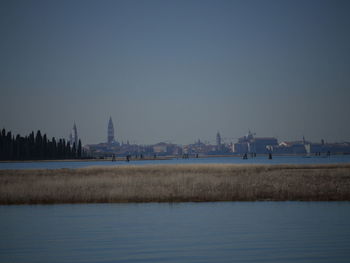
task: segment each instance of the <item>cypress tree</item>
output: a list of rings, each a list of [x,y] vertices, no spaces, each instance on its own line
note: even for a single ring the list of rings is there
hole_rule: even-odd
[[[44,159],[48,159],[48,143],[46,134],[43,135],[42,143],[42,147],[43,155]]]
[[[82,156],[82,146],[81,141],[79,138],[77,153],[77,158],[79,158],[79,160]]]
[[[13,143],[14,145],[14,158],[12,159],[16,160],[20,160],[21,158],[21,139],[19,133],[18,135],[17,133],[16,138]]]
[[[75,159],[76,157],[76,151],[77,153],[76,148],[75,142],[73,143],[72,152],[72,158]]]
[[[12,134],[11,132],[7,132],[6,140],[6,144],[5,149],[6,160],[12,160],[13,158],[13,147]]]
[[[66,147],[67,151],[66,150],[67,154],[67,157],[65,158],[70,159],[72,158],[72,154],[70,142],[68,140],[67,143]]]
[[[58,144],[54,136],[51,141],[47,138],[46,134],[42,135],[40,130],[37,131],[35,136],[33,131],[27,136],[23,137],[20,135],[13,136],[11,132],[4,129],[0,130],[0,160],[14,160],[55,159],[81,158],[84,154],[84,150],[83,150],[81,141],[80,139],[78,145],[73,144],[72,147],[69,142],[64,139],[59,139]]]
[[[34,132],[32,131],[29,136],[28,140],[29,148],[29,159],[35,159],[35,143]]]
[[[54,154],[53,143],[52,141],[48,140],[48,144],[47,148],[48,156],[49,159],[53,159],[54,158]]]
[[[57,146],[57,157],[58,159],[62,159],[62,151],[63,153],[62,148],[62,139],[59,139]]]
[[[35,146],[36,158],[39,159],[43,159],[43,140],[40,130],[38,130],[36,135],[35,142]]]
[[[0,160],[3,160],[4,148],[4,139],[1,131],[0,134]],[[4,129],[3,130],[4,132]]]
[[[66,144],[65,139],[62,139],[62,159],[66,159],[67,158],[66,155],[67,154],[66,149]]]
[[[55,137],[53,137],[52,140],[52,158],[54,159],[58,158],[57,153],[57,145]]]
[[[24,153],[23,157],[24,155],[23,159],[26,160],[30,159],[30,152],[29,139],[27,135],[24,139]]]

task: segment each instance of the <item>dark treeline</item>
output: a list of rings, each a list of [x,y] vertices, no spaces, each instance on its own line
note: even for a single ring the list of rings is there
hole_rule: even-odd
[[[14,136],[10,131],[6,132],[4,128],[0,133],[0,160],[38,160],[61,159],[70,159],[81,158],[85,156],[85,152],[82,148],[82,146],[80,139],[77,146],[73,142],[73,145],[70,145],[70,142],[66,142],[65,139],[59,139],[58,141],[53,137],[50,141],[47,137],[46,134],[42,135],[39,129],[35,135],[33,131],[27,136],[23,137],[19,135]]]

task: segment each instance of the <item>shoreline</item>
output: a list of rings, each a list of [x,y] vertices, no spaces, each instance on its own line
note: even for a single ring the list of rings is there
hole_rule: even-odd
[[[46,160],[48,159],[40,160],[0,160],[0,163],[26,163],[49,162],[112,162],[112,157],[107,157],[103,159],[94,158],[96,159],[58,159]],[[337,153],[333,153],[330,157],[325,155],[320,156],[303,154],[273,154],[273,156],[278,157],[293,157],[314,158],[330,158],[333,156],[348,156],[349,154]],[[182,156],[158,156],[155,158],[151,156],[147,156],[142,159],[131,156],[130,161],[139,161],[160,160],[183,159]],[[189,159],[195,159],[218,158],[242,158],[242,156],[237,154],[233,155],[199,155],[198,157],[190,156]],[[115,162],[126,162],[126,157],[116,157]],[[248,157],[248,159],[254,159],[258,157],[267,157],[269,154],[259,154],[254,157]]]
[[[112,162],[112,159],[110,158],[106,159],[75,159],[49,160],[16,160],[0,161],[0,163],[28,163],[47,162]],[[155,160],[167,160],[172,159],[177,157],[157,157],[156,159],[152,158],[136,159],[133,158],[129,160],[136,161]],[[125,158],[120,157],[116,158],[115,162],[125,162],[126,160],[126,158]]]
[[[48,170],[37,169],[23,170],[0,170],[0,205],[23,204],[54,204],[77,203],[107,203],[184,202],[250,201],[350,201],[350,164],[322,164],[300,165],[218,164],[200,164],[166,165],[147,165],[108,167],[98,166],[85,168],[69,169],[65,168]]]

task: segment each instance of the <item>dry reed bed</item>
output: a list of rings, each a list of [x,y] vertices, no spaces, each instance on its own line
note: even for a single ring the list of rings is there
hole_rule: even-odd
[[[350,164],[328,165],[236,165],[214,164],[201,164],[197,165],[157,165],[135,166],[98,167],[75,169],[37,170],[0,170],[0,204],[39,204],[62,203],[103,203],[126,202],[176,202],[199,201],[223,201],[288,200],[321,201],[350,200]]]

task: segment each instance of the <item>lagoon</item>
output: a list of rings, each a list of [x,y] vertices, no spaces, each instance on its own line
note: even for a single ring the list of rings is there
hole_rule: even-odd
[[[132,165],[142,165],[165,164],[214,164],[218,163],[227,164],[327,164],[350,163],[350,155],[333,155],[329,157],[323,156],[274,156],[272,160],[270,160],[265,156],[259,156],[255,158],[250,158],[246,161],[239,157],[219,157],[197,158],[184,159],[176,158],[165,160],[156,159],[154,160],[131,160],[130,162],[120,161],[115,162],[107,161],[45,161],[23,162],[0,162],[0,170],[5,169],[49,169],[72,168],[80,168],[92,166],[109,166]]]
[[[40,205],[0,206],[1,233],[0,238],[0,262],[163,262],[313,262],[347,262],[350,257],[350,229],[348,225],[350,218],[350,202],[218,202],[214,203],[187,203],[110,204]]]

